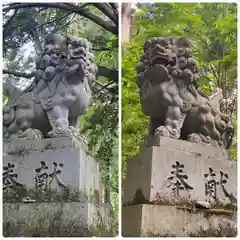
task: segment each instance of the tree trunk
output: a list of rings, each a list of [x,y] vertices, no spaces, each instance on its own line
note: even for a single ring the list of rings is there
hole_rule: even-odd
[[[131,3],[123,3],[122,6],[122,43],[129,42],[131,39],[131,28],[132,12],[132,8]]]

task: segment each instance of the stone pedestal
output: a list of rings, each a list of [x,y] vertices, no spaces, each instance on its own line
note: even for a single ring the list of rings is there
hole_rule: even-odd
[[[124,207],[122,213],[122,219],[123,237],[195,237],[219,237],[223,236],[230,237],[237,237],[237,213],[232,213],[226,210],[217,211],[211,210],[206,210],[193,211],[189,209],[182,209],[175,206],[152,205],[144,204],[142,205],[137,205]]]
[[[57,139],[29,140],[18,140],[4,145],[3,150],[4,148],[3,166],[6,168],[9,164],[14,164],[11,169],[19,176],[14,179],[28,189],[36,189],[36,184],[40,185],[42,180],[42,188],[49,187],[51,182],[51,189],[57,190],[61,191],[61,187],[69,189],[72,192],[79,192],[88,199],[97,194],[100,189],[100,182],[99,163],[85,151],[82,145],[72,138],[55,138]],[[48,176],[47,179],[40,175],[47,172]]]
[[[207,145],[199,144],[178,140],[171,139],[163,137],[152,142],[153,146],[146,148],[142,148],[137,156],[128,160],[127,165],[126,178],[124,184],[124,195],[123,200],[124,204],[123,213],[123,235],[140,236],[148,234],[146,229],[142,229],[141,224],[145,227],[155,223],[153,233],[162,236],[167,235],[162,229],[157,227],[164,223],[165,219],[171,216],[176,206],[183,207],[194,211],[201,208],[212,209],[223,209],[232,213],[236,210],[237,198],[237,162],[227,160],[226,155],[224,150]],[[184,209],[182,213],[177,211],[173,222],[169,221],[169,236],[173,235],[180,236],[189,236],[186,231],[181,232],[175,229],[174,221],[178,222],[181,214],[187,221],[191,221],[191,215],[200,216],[201,211],[196,214],[191,213],[188,217]],[[156,218],[152,219],[145,216],[148,212],[152,211],[152,204],[157,205],[155,209],[158,213]],[[140,220],[127,220],[135,217]],[[131,225],[130,222],[137,224],[136,226]],[[162,224],[159,219],[162,219]]]
[[[57,138],[59,139],[27,140],[20,140],[13,142],[4,144],[3,171],[3,230],[5,235],[9,237],[19,236],[26,237],[34,237],[35,235],[45,237],[50,236],[54,237],[61,236],[71,237],[101,236],[109,236],[111,231],[112,209],[110,205],[102,204],[100,196],[100,178],[99,163],[88,154],[83,146],[73,138]]]
[[[35,237],[46,236],[50,237],[49,234],[53,237],[61,236],[70,237],[76,237],[99,236],[99,232],[104,236],[103,228],[107,237],[107,232],[111,232],[112,209],[109,204],[101,204],[97,205],[89,202],[66,202],[62,203],[58,202],[53,203],[7,203],[3,204],[3,217],[4,221],[3,226],[8,225],[12,227],[12,233],[8,234],[5,226],[3,229],[5,234],[15,237],[31,237],[36,234],[39,235]],[[17,231],[14,230],[16,226]]]

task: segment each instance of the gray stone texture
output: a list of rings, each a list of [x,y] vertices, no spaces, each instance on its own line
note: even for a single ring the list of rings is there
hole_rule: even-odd
[[[212,229],[219,230],[222,226],[222,228],[232,226],[236,232],[237,226],[237,213],[230,215],[224,212],[216,214],[206,214],[202,211],[200,212],[196,212],[179,209],[173,206],[168,206],[150,205],[142,204],[144,205],[139,205],[124,207],[122,211],[122,237],[151,237],[155,236],[162,237],[187,237],[191,234],[198,234],[200,230],[208,231]]]
[[[3,139],[10,141],[17,139],[29,139],[33,140],[37,138],[47,138],[50,136],[56,138],[74,136],[79,138],[79,140],[84,141],[84,137],[79,134],[78,123],[78,117],[86,113],[91,100],[92,93],[91,88],[92,84],[96,77],[97,71],[97,67],[94,61],[94,56],[91,44],[87,39],[71,36],[64,37],[59,34],[51,33],[44,38],[43,50],[36,61],[36,68],[32,73],[34,78],[32,83],[28,88],[23,91],[19,91],[16,87],[9,85],[9,101],[3,108]]]
[[[216,148],[200,145],[188,142],[163,138],[159,142],[160,147],[155,146],[142,149],[136,157],[128,160],[127,165],[126,177],[124,185],[124,204],[130,204],[134,203],[137,191],[140,191],[144,199],[148,202],[157,201],[159,195],[164,200],[171,200],[177,195],[173,191],[171,186],[168,187],[171,182],[168,177],[172,176],[170,172],[174,170],[172,166],[179,160],[179,163],[184,165],[183,172],[180,174],[186,174],[189,179],[183,179],[186,183],[192,187],[193,189],[179,191],[179,197],[185,199],[190,202],[193,201],[207,201],[209,196],[206,196],[205,191],[205,179],[204,174],[209,173],[209,167],[212,168],[216,175],[215,177],[216,181],[220,181],[220,170],[228,174],[227,184],[224,184],[226,190],[236,198],[237,196],[237,162],[219,158],[222,154],[222,150]],[[216,196],[219,201],[223,203],[229,203],[229,199],[224,194],[220,183],[216,187]],[[137,202],[141,204],[145,202]]]
[[[228,158],[226,150],[222,148],[213,147],[212,145],[204,143],[198,143],[198,144],[187,141],[165,137],[159,136],[151,136],[149,139],[148,146],[156,146],[170,149],[182,151],[200,155],[201,153],[201,156],[205,156],[208,158],[217,158],[226,159]]]
[[[61,218],[63,224],[68,224],[69,222],[73,222],[78,224],[80,228],[90,228],[90,227],[102,225],[109,229],[110,227],[112,212],[111,206],[108,204],[103,204],[97,205],[87,202],[72,202],[68,203],[8,203],[3,204],[3,218],[4,222],[13,222],[17,223],[19,221],[28,219],[30,221],[37,218],[41,219],[51,218],[55,213],[62,212]]]
[[[44,139],[30,140],[18,140],[4,145],[4,149],[3,166],[5,166],[9,163],[13,163],[15,166],[15,170],[18,175],[17,181],[25,186],[29,189],[35,188],[35,178],[36,174],[35,169],[40,167],[40,162],[44,161],[48,167],[47,173],[53,172],[53,162],[62,163],[64,164],[61,175],[59,173],[59,178],[70,190],[79,191],[89,196],[93,196],[95,190],[99,192],[100,186],[100,180],[99,163],[83,149],[75,142],[73,137],[65,138]]]
[[[150,117],[149,130],[149,136],[164,136],[176,139],[182,139],[198,143],[202,142],[207,143],[227,149],[231,145],[234,134],[234,125],[231,120],[230,103],[227,107],[220,105],[223,99],[222,89],[217,88],[213,91],[211,96],[207,96],[200,87],[199,80],[199,73],[200,67],[198,62],[195,57],[190,40],[183,36],[181,37],[154,37],[146,40],[143,46],[143,53],[140,58],[139,64],[136,66],[137,76],[137,83],[143,113]]]
[[[3,145],[3,150],[5,154],[11,154],[16,155],[21,152],[22,154],[26,153],[30,151],[44,151],[48,149],[56,149],[73,148],[77,148],[86,149],[87,148],[82,142],[78,141],[79,140],[72,136],[71,137],[53,138],[48,138],[43,140],[41,139],[30,140],[20,139],[14,140],[10,142],[4,142]]]

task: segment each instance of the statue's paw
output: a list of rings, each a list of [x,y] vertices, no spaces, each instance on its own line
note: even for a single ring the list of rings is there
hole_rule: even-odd
[[[85,145],[86,145],[87,147],[88,143],[87,139],[84,135],[80,134],[79,130],[71,126],[68,127],[68,128],[72,133],[71,137],[72,136],[73,136],[79,141]]]
[[[77,128],[76,130],[74,127],[68,126],[70,127],[68,127],[65,129],[59,128],[61,127],[57,127],[50,132],[49,135],[51,137],[57,137],[55,138],[62,137],[66,137],[77,136],[78,134]]]
[[[189,135],[188,134],[188,139],[186,139],[190,142],[197,143],[201,143],[202,141],[202,140],[199,134],[193,133]]]
[[[79,130],[71,126],[70,126],[64,130],[62,130],[62,129],[58,127],[54,130],[49,133],[49,136],[54,138],[67,137],[73,137],[77,139],[78,141],[87,146],[88,144],[87,139],[82,135],[80,135]]]
[[[168,129],[169,133],[170,133],[170,137],[175,139],[179,139],[180,137],[180,130],[174,129]]]
[[[222,148],[226,148],[226,144],[223,144],[225,143],[221,140],[219,141],[217,143],[217,140],[215,146],[218,147]]]
[[[154,133],[155,137],[163,136],[164,137],[170,137],[170,133],[169,132],[165,126],[162,126],[158,127],[155,131],[155,135]]]
[[[30,128],[24,131],[19,133],[18,136],[19,138],[28,139],[26,140],[42,139],[43,137],[43,135],[41,131],[37,129],[34,129]]]

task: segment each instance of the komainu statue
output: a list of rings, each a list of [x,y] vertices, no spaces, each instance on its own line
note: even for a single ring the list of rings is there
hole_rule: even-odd
[[[138,75],[137,84],[139,88],[141,105],[145,115],[150,116],[149,133],[149,137],[163,136],[177,139],[181,139],[199,143],[203,142],[224,148],[228,148],[231,144],[234,132],[234,126],[231,122],[230,117],[220,112],[220,100],[222,100],[222,90],[217,88],[213,95],[209,97],[200,89],[198,82],[199,74],[199,66],[197,61],[193,56],[190,41],[184,37],[174,38],[157,37],[146,41],[143,48],[144,52],[136,68]]]
[[[43,52],[36,63],[36,70],[34,73],[34,80],[31,86],[22,92],[20,92],[15,89],[10,96],[8,104],[3,109],[3,133],[5,139],[11,141],[12,139],[21,138],[30,139],[52,137],[64,137],[73,136],[80,137],[78,129],[78,117],[84,114],[87,110],[90,103],[91,95],[91,87],[92,83],[95,79],[98,67],[94,64],[91,44],[86,39],[69,36],[65,38],[58,34],[49,34],[45,39]]]

